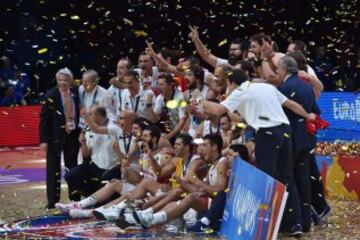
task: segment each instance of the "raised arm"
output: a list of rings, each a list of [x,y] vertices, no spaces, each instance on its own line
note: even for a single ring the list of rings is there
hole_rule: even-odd
[[[108,134],[108,127],[106,126],[100,126],[95,123],[90,117],[87,112],[86,109],[82,109],[81,112],[81,114],[84,119],[86,123],[94,133],[103,134]]]
[[[146,41],[147,47],[147,51],[154,60],[159,68],[160,68],[166,71],[166,72],[170,72],[176,75],[184,75],[184,73],[180,71],[179,72],[176,66],[169,64],[167,61],[157,54],[155,52],[150,42]]]
[[[195,45],[197,51],[201,58],[210,65],[215,68],[217,63],[217,57],[210,53],[210,52],[205,46],[202,42],[199,37],[199,33],[198,32],[197,27],[195,27],[189,26],[190,30],[189,36],[192,40]]]

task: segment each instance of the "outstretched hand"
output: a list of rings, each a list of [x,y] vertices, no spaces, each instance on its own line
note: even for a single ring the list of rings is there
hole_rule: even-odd
[[[266,41],[263,41],[263,44],[261,48],[261,54],[262,58],[270,59],[274,54],[273,49],[273,44]]]
[[[152,43],[147,40],[146,39],[146,44],[147,46],[145,50],[145,52],[152,56],[156,55],[156,54],[152,46],[153,43]]]
[[[194,40],[199,39],[198,27],[194,26],[191,26],[189,25],[190,32],[188,36],[193,40],[191,41],[196,41]]]
[[[315,121],[316,119],[316,114],[312,113],[310,113],[309,115],[308,113],[307,119],[312,120],[310,121]]]

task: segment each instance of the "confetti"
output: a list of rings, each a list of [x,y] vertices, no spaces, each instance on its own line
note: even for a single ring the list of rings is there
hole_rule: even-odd
[[[227,44],[227,40],[225,37],[225,39],[221,41],[218,45],[220,47],[226,44]]]
[[[41,50],[40,48],[37,52],[39,53],[37,54],[43,54],[47,52],[48,50],[48,48],[43,48]]]
[[[148,37],[148,35],[145,31],[141,30],[135,30],[134,33],[136,37]]]
[[[80,17],[77,15],[73,15],[69,18],[71,18],[71,20],[80,20]]]

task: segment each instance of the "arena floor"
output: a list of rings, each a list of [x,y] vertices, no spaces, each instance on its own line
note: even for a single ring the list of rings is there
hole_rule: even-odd
[[[48,211],[43,210],[46,204],[45,189],[45,172],[44,174],[45,163],[44,154],[37,149],[19,149],[15,151],[3,148],[0,152],[0,222],[6,223],[10,226],[19,220],[37,216],[57,214],[56,210]],[[311,233],[304,235],[303,239],[360,239],[360,203],[355,201],[350,201],[332,198],[329,203],[332,207],[332,211],[326,224],[314,228]],[[177,239],[185,239],[218,238],[220,237],[184,235],[166,235],[158,231],[139,234],[139,230],[130,233],[116,232],[116,227],[109,225],[103,225],[102,231],[97,231],[97,225],[86,225],[86,227],[81,226],[88,231],[89,236],[94,233],[97,236],[110,237],[109,232],[116,233],[111,239],[142,238],[155,238],[164,239],[168,238]],[[24,239],[25,236],[32,239],[36,236],[24,235],[18,233],[7,239]],[[66,185],[63,183],[62,192],[62,199],[66,200]],[[292,239],[282,235],[278,239]],[[47,229],[41,229],[45,233]],[[93,233],[89,233],[90,229]]]

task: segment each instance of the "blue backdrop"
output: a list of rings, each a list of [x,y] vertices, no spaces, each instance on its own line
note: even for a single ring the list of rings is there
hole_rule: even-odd
[[[325,120],[330,122],[330,126],[329,129],[318,132],[318,139],[321,141],[333,141],[339,139],[348,141],[355,140],[360,141],[360,95],[358,94],[347,92],[330,92],[328,93],[322,93],[318,101],[318,104],[322,112],[321,117]]]

